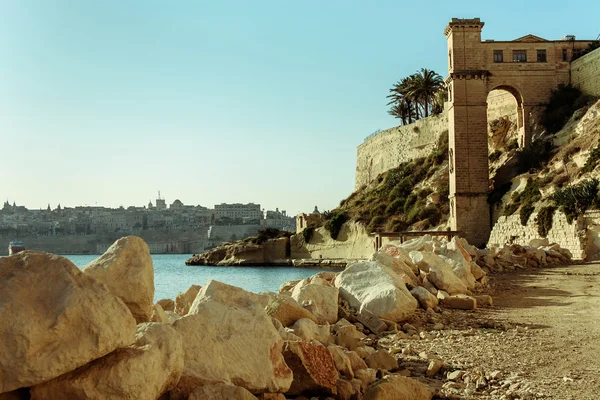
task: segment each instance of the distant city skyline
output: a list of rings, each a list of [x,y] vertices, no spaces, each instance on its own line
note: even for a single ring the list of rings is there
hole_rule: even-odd
[[[419,3],[384,0],[375,3],[341,0],[290,3],[277,1],[167,2],[156,0],[86,2],[31,0],[0,1],[0,131],[3,147],[0,168],[4,173],[0,196],[32,209],[54,205],[99,205],[110,207],[147,204],[159,189],[169,203],[178,198],[186,204],[259,203],[266,209],[284,208],[291,215],[318,209],[331,210],[353,191],[356,149],[371,132],[399,125],[399,121],[387,115],[386,96],[393,83],[423,67],[447,75],[447,45],[442,30],[452,17],[479,18],[485,22],[482,39],[511,40],[530,33],[553,41],[571,33],[579,39],[595,39],[600,32],[597,22],[600,6],[597,1],[580,1],[575,8],[551,0],[542,6],[528,2],[508,0],[499,5],[477,1]]]

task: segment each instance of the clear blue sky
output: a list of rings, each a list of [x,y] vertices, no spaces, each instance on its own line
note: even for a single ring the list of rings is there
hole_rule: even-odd
[[[571,2],[535,1],[470,2],[340,1],[292,1],[40,0],[0,0],[0,169],[3,173],[0,197],[33,208],[48,205],[145,205],[160,189],[168,204],[179,197],[184,203],[208,206],[223,202],[259,202],[267,209],[286,209],[292,214],[314,208],[332,209],[353,190],[356,147],[374,130],[396,126],[397,122],[386,114],[387,92],[392,83],[424,66],[446,76],[446,43],[442,31],[451,17],[480,17],[485,23],[483,39],[510,40],[529,33],[553,40],[572,33],[582,40],[600,35],[600,1]]]

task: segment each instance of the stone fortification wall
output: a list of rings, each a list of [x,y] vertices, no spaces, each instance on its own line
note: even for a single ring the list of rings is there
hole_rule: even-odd
[[[487,114],[488,122],[504,116],[509,116],[512,120],[516,121],[517,113],[517,102],[513,94],[504,90],[493,90],[488,94],[487,103]]]
[[[163,253],[189,253],[202,252],[207,245],[206,228],[190,231],[167,230],[163,231],[140,231],[129,233],[114,232],[106,234],[78,235],[50,236],[32,236],[20,237],[27,249],[50,252],[57,254],[101,254],[115,241],[121,237],[131,235],[139,236],[147,242],[152,253],[158,254]],[[8,255],[8,240],[0,249],[0,255]]]
[[[584,216],[583,223],[586,230],[586,247],[585,251],[587,256],[586,260],[600,260],[600,210],[592,210],[587,212]]]
[[[547,237],[550,243],[557,243],[562,247],[568,249],[572,254],[574,259],[579,260],[586,259],[586,256],[593,256],[587,253],[586,227],[596,219],[596,224],[600,223],[600,211],[598,216],[594,217],[592,213],[588,212],[584,217],[568,225],[565,215],[561,211],[556,211],[554,215],[552,228],[548,233]],[[522,245],[528,245],[530,240],[540,238],[537,228],[536,218],[538,213],[534,212],[530,217],[526,226],[521,225],[519,214],[508,216],[501,216],[493,227],[488,243],[488,247],[494,244],[501,246],[508,243],[514,243]]]
[[[398,166],[402,162],[410,161],[419,157],[426,157],[434,149],[440,135],[448,129],[448,123],[447,112],[419,120],[413,124],[395,127],[382,131],[358,146],[357,151],[357,159],[355,183],[355,190],[369,183],[380,174]]]
[[[571,67],[571,74],[572,84],[587,94],[595,96],[600,96],[600,49],[597,49],[572,62]]]
[[[234,235],[236,240],[237,240],[256,235],[262,227],[259,225],[212,225],[209,231],[210,233],[210,239],[217,242],[226,242],[231,240]]]

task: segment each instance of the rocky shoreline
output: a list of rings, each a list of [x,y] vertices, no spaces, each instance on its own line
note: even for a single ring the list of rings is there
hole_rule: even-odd
[[[278,293],[252,293],[211,279],[203,286],[193,285],[174,300],[164,299],[153,305],[154,272],[147,245],[139,237],[120,238],[105,254],[81,270],[61,256],[28,251],[0,259],[0,349],[0,399],[224,399],[409,399],[456,398],[465,379],[433,352],[424,355],[428,367],[422,368],[410,363],[414,353],[406,342],[431,336],[426,330],[441,331],[445,326],[437,321],[430,328],[418,322],[425,317],[434,323],[453,309],[473,311],[493,304],[486,292],[490,273],[525,268],[534,268],[569,262],[568,251],[541,241],[526,247],[514,245],[480,251],[461,239],[437,240],[427,236],[401,244],[391,243],[372,255],[371,260],[351,263],[343,272],[320,272],[307,279],[284,283]],[[472,390],[491,394],[498,378],[484,378]]]

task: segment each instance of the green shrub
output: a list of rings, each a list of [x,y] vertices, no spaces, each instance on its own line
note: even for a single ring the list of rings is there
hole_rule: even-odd
[[[386,213],[386,204],[382,203],[380,203],[376,205],[371,209],[370,217],[380,216],[384,216]]]
[[[552,155],[553,145],[552,140],[537,140],[526,147],[521,149],[519,153],[518,152],[517,166],[519,173],[529,172],[529,170],[534,169],[546,164]]]
[[[348,215],[343,211],[339,211],[334,214],[331,218],[326,221],[324,225],[325,229],[329,231],[332,239],[336,240],[338,236],[343,224],[348,221]]]
[[[569,182],[569,178],[567,174],[563,174],[561,175],[557,175],[552,181],[553,184],[559,188],[563,187],[565,183]]]
[[[395,232],[400,232],[405,231],[408,227],[408,226],[407,222],[402,219],[393,219],[391,223],[390,231]]]
[[[512,185],[512,183],[511,182],[507,182],[499,186],[495,186],[493,190],[489,193],[488,198],[488,203],[492,205],[493,205],[500,202],[504,196],[505,194],[509,192]]]
[[[498,150],[493,151],[488,157],[489,161],[493,162],[499,159],[502,154],[502,151]]]
[[[532,203],[526,203],[521,207],[520,212],[520,219],[521,225],[526,226],[529,219],[535,208]]]
[[[518,203],[514,203],[510,202],[505,208],[503,214],[505,216],[509,216],[513,214],[519,208],[519,204]]]
[[[385,214],[389,216],[397,213],[403,209],[405,201],[406,200],[402,198],[398,198],[390,203],[387,207],[385,211]]]
[[[302,232],[302,233],[304,240],[305,243],[309,243],[312,237],[315,230],[314,226],[307,226]]]
[[[413,193],[409,195],[405,202],[403,210],[405,214],[408,214],[411,209],[414,205],[418,199],[418,196],[414,193]]]
[[[586,173],[591,172],[595,169],[598,164],[600,160],[600,142],[591,152],[585,164],[581,170],[580,173],[582,174]]]
[[[427,219],[430,223],[433,226],[438,225],[442,217],[440,212],[436,207],[432,206],[428,206],[421,209],[418,214],[418,220],[422,221],[423,220]]]
[[[581,91],[571,85],[564,85],[560,84],[558,88],[552,91],[551,97],[541,117],[541,122],[548,133],[555,133],[559,131],[573,114],[576,109],[574,106],[581,95]]]
[[[590,179],[580,183],[580,184],[567,187],[556,191],[553,196],[554,202],[565,215],[569,224],[571,224],[575,219],[584,214],[587,209],[598,201],[597,199],[599,179]]]
[[[385,218],[381,216],[374,216],[369,223],[367,229],[371,232],[375,231],[377,227],[384,223],[385,223]]]
[[[540,236],[545,238],[552,227],[553,221],[553,216],[557,208],[553,206],[547,206],[541,208],[536,217],[537,229]]]

